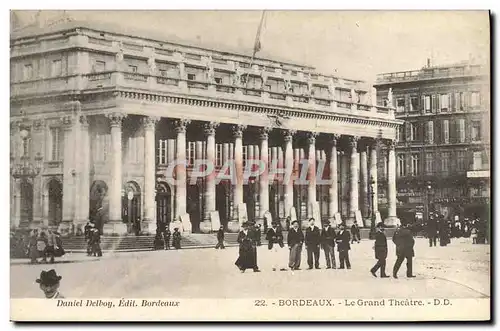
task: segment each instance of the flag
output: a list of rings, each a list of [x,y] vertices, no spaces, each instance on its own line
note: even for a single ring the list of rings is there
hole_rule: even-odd
[[[255,40],[253,53],[254,55],[261,50],[262,46],[261,41],[261,37],[262,27],[264,22],[265,16],[265,11],[263,11],[262,14],[261,20],[258,28],[256,38]]]

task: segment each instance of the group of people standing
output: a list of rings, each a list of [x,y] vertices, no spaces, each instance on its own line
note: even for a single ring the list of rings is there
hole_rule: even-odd
[[[287,244],[289,251],[288,266],[284,265],[283,250],[285,246],[283,234],[278,222],[271,222],[271,227],[267,230],[265,238],[268,243],[268,249],[271,253],[273,271],[279,270],[281,271],[292,270],[300,270],[302,247],[305,245],[307,253],[308,270],[314,269],[320,269],[320,250],[323,249],[327,269],[337,269],[335,247],[336,245],[339,255],[339,264],[340,269],[351,268],[349,257],[351,235],[345,228],[344,224],[339,225],[339,232],[332,228],[329,221],[326,221],[322,229],[318,228],[315,224],[314,218],[310,218],[305,233],[299,227],[299,222],[295,220],[291,222],[291,227],[288,233]],[[239,244],[239,256],[235,264],[243,272],[247,269],[252,269],[256,272],[260,271],[257,265],[257,249],[260,239],[260,228],[255,226],[253,223],[245,222],[242,227],[237,240]]]
[[[40,263],[38,262],[47,263],[55,263],[55,257],[60,257],[64,255],[66,251],[64,251],[60,234],[56,231],[49,228],[47,229],[34,229],[30,232],[29,239],[27,247],[27,254],[29,257],[31,263]],[[41,261],[37,260],[41,257]]]
[[[439,243],[441,247],[444,247],[451,243],[451,238],[471,238],[473,244],[482,243],[487,243],[487,222],[477,218],[472,220],[465,218],[461,221],[456,217],[455,221],[451,221],[444,218],[444,216],[436,213],[430,213],[426,228],[426,234],[429,241],[429,247],[437,246],[437,240],[439,237]]]
[[[87,245],[87,256],[95,256],[102,257],[102,252],[101,248],[100,243],[101,232],[94,222],[90,221],[84,226],[84,234]]]
[[[181,234],[178,228],[174,228],[174,232],[172,234],[168,226],[163,225],[158,227],[156,231],[156,235],[154,241],[154,250],[169,250],[171,247],[170,243],[172,242],[172,246],[176,249],[181,249]]]

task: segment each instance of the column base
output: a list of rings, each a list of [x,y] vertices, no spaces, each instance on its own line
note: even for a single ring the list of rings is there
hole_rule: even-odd
[[[400,225],[401,225],[400,219],[396,216],[388,216],[384,221],[384,225],[387,227],[396,227]]]
[[[152,235],[156,235],[157,228],[157,224],[155,220],[144,219],[141,225],[141,231],[143,234]]]
[[[103,225],[103,235],[125,235],[128,233],[127,228],[127,224],[122,222],[121,220],[119,221],[109,221]]]
[[[237,221],[228,221],[227,226],[227,228],[228,232],[233,233],[238,233],[240,230],[240,226],[239,221],[235,220]]]
[[[200,222],[200,232],[203,233],[210,233],[215,230],[213,229],[212,228],[212,223],[210,220],[210,219],[203,220],[205,221]]]

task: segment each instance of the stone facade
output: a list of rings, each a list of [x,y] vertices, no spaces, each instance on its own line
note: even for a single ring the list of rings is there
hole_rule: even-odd
[[[188,232],[209,232],[213,230],[212,214],[217,211],[222,225],[231,232],[239,229],[245,205],[247,217],[261,223],[266,211],[284,223],[294,208],[298,218],[304,220],[311,216],[350,223],[360,215],[364,219],[378,205],[370,202],[370,177],[377,186],[376,147],[379,141],[393,147],[400,121],[395,119],[393,107],[377,106],[374,89],[361,82],[316,73],[312,67],[263,59],[255,59],[251,68],[249,57],[122,34],[77,22],[69,22],[57,27],[14,33],[11,38],[11,157],[15,165],[23,156],[33,160],[39,154],[43,159],[41,174],[27,180],[12,178],[11,223],[13,227],[42,225],[60,228],[65,233],[77,231],[90,219],[103,218],[105,234],[126,234],[139,229],[143,233],[155,233],[157,226],[167,225],[179,227]],[[204,159],[214,164],[215,171],[221,172],[228,159],[234,164],[236,181],[217,181],[214,175],[192,180],[198,161]],[[305,185],[294,179],[285,182],[272,179],[273,164],[295,174],[300,172],[302,159],[307,161],[310,180]],[[389,224],[396,222],[396,166],[393,160],[389,165]],[[263,172],[243,182],[244,168],[252,159],[267,165]],[[317,185],[315,174],[324,163],[330,185]],[[29,132],[28,139],[22,139],[19,134],[21,126]],[[339,175],[348,174],[349,180]]]

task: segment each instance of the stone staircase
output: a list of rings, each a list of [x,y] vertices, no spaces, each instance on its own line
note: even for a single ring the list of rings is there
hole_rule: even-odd
[[[153,250],[154,236],[150,235],[138,236],[131,235],[129,236],[105,236],[101,237],[101,249],[104,251],[140,251]],[[212,234],[183,234],[181,241],[181,249],[194,248],[213,248],[217,243],[216,233]],[[86,243],[83,236],[69,237],[63,239],[63,247],[68,252],[86,252]],[[225,246],[237,246],[237,233],[225,233]],[[361,239],[369,239],[369,229],[360,229]],[[392,237],[395,229],[386,229],[385,232],[388,238]],[[285,244],[287,239],[287,231],[283,232]],[[265,234],[262,234],[262,243],[266,244]]]

